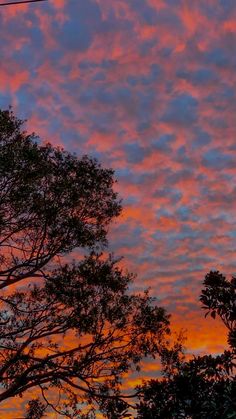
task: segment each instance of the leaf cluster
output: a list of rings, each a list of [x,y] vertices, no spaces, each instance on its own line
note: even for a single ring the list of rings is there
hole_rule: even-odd
[[[218,271],[212,271],[207,274],[203,283],[205,287],[201,294],[200,299],[203,305],[203,309],[207,310],[206,315],[210,314],[214,319],[218,315],[221,319],[229,331],[228,342],[232,349],[236,350],[236,278],[232,277],[230,281]]]

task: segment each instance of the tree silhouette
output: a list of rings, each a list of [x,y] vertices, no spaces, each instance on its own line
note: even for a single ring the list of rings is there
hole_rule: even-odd
[[[67,254],[77,247],[90,248],[100,243],[105,245],[107,227],[112,219],[120,214],[121,207],[116,195],[113,190],[113,171],[101,168],[97,162],[85,156],[81,160],[65,151],[47,144],[43,147],[37,144],[35,135],[28,135],[21,131],[22,122],[9,111],[0,112],[0,247],[1,251],[0,258],[1,265],[0,272],[0,289],[30,277],[35,276],[41,276],[41,271],[55,256]]]
[[[210,314],[214,320],[217,314],[228,329],[228,340],[231,350],[225,350],[223,354],[217,356],[207,355],[194,357],[188,362],[184,360],[182,347],[177,347],[174,352],[164,348],[162,356],[164,378],[160,380],[151,380],[140,387],[138,410],[138,419],[179,418],[206,419],[222,419],[236,418],[236,381],[235,377],[236,359],[236,342],[235,338],[236,330],[236,281],[234,277],[230,282],[221,274],[217,271],[206,275],[200,300],[203,304],[203,309],[207,310],[206,315]]]
[[[85,156],[81,159],[61,149],[48,144],[40,145],[37,136],[23,132],[23,122],[14,116],[11,110],[0,111],[0,289],[0,402],[19,396],[27,397],[27,391],[33,389],[38,395],[29,402],[26,418],[41,418],[48,407],[69,418],[93,418],[97,408],[109,417],[110,405],[116,406],[117,415],[128,406],[129,395],[121,396],[121,377],[132,368],[137,368],[142,357],[161,353],[165,340],[165,335],[169,333],[169,317],[162,308],[157,307],[147,293],[135,296],[128,288],[135,276],[120,270],[113,255],[106,256],[101,253],[102,248],[107,245],[107,230],[112,218],[119,216],[121,205],[113,189],[114,183],[113,170],[103,169],[96,161]],[[72,261],[71,252],[79,248],[87,252],[85,257]]]
[[[219,271],[211,272],[206,275],[204,282],[205,289],[203,290],[199,300],[203,303],[203,308],[207,310],[206,317],[209,313],[214,319],[218,315],[221,319],[228,330],[228,342],[234,352],[236,351],[236,278],[232,277],[231,281],[226,280],[226,279]]]

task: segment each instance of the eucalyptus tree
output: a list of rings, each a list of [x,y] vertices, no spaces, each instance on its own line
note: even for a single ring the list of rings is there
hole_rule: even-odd
[[[132,369],[138,368],[142,357],[160,353],[165,343],[165,337],[169,332],[169,316],[146,294],[133,294],[129,288],[135,276],[121,270],[113,255],[105,255],[101,252],[107,245],[107,233],[110,222],[121,213],[121,204],[114,190],[114,170],[102,168],[97,161],[86,156],[81,158],[51,144],[41,144],[35,134],[28,134],[23,128],[23,122],[16,117],[11,110],[0,111],[0,333],[0,403],[14,397],[23,397],[26,401],[32,389],[36,395],[29,403],[26,415],[28,419],[41,418],[49,407],[62,415],[73,418],[93,418],[98,409],[108,418],[111,404],[119,415],[121,405],[124,413],[131,404],[132,395],[122,394],[122,376]],[[82,249],[86,256],[79,258]]]

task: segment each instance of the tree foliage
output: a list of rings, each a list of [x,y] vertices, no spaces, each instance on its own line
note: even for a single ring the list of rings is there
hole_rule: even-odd
[[[0,277],[0,289],[4,288],[40,272],[56,255],[63,255],[78,247],[92,247],[100,243],[106,244],[106,237],[107,227],[112,219],[120,214],[121,207],[113,188],[113,171],[109,169],[103,169],[96,161],[85,156],[80,160],[75,156],[61,149],[53,147],[49,144],[39,146],[34,135],[28,135],[21,130],[22,124],[10,111],[0,111],[0,118],[0,260],[1,264]]]
[[[0,402],[19,396],[27,397],[27,391],[33,389],[39,396],[29,402],[26,418],[34,419],[43,417],[48,407],[67,417],[84,419],[93,418],[97,408],[109,417],[112,404],[118,412],[127,410],[129,396],[121,398],[121,377],[132,368],[137,368],[142,357],[160,353],[166,335],[169,331],[169,318],[163,309],[156,306],[147,293],[136,295],[131,293],[129,287],[134,277],[119,268],[113,255],[105,256],[100,251],[107,243],[107,230],[112,218],[119,216],[121,205],[114,190],[113,170],[101,168],[97,161],[85,156],[80,158],[50,144],[41,145],[34,134],[29,135],[21,129],[23,123],[9,110],[0,112],[0,332]],[[79,248],[86,249],[87,255],[82,259],[71,262],[70,253]]]
[[[203,304],[203,309],[207,310],[206,316],[209,312],[214,320],[217,314],[224,323],[228,330],[228,340],[231,350],[225,350],[223,354],[216,356],[209,355],[193,357],[190,361],[184,361],[182,347],[177,347],[174,353],[164,349],[162,358],[164,378],[147,382],[140,388],[138,414],[138,419],[163,419],[180,418],[203,419],[223,419],[236,418],[236,384],[235,375],[236,361],[235,357],[236,353],[235,335],[236,331],[236,282],[234,277],[230,282],[221,274],[217,271],[206,275],[200,300]]]
[[[127,288],[130,281],[130,275],[125,275],[116,267],[114,259],[102,260],[99,256],[92,254],[79,263],[62,267],[47,275],[44,286],[30,285],[27,290],[17,291],[5,298],[5,309],[2,313],[0,335],[2,354],[1,380],[5,388],[0,395],[0,401],[15,395],[20,395],[30,388],[40,386],[46,390],[47,386],[61,389],[74,399],[71,389],[78,390],[77,400],[105,400],[109,394],[118,393],[120,376],[129,370],[132,364],[137,365],[143,356],[158,353],[162,336],[168,329],[168,322],[163,309],[151,306],[151,299],[146,295],[128,295]],[[60,340],[62,336],[69,347],[64,348]],[[65,336],[70,332],[70,337]]]
[[[232,349],[236,352],[236,278],[234,277],[229,281],[220,273],[218,271],[214,272],[211,271],[210,273],[206,275],[204,282],[205,289],[201,292],[200,301],[202,302],[204,310],[207,310],[206,315],[210,314],[214,319],[218,315],[221,319],[228,330],[228,342]]]

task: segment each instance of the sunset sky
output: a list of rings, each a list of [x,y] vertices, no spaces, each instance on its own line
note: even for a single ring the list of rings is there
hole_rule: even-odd
[[[225,344],[225,332],[220,323],[211,319],[205,319],[198,300],[204,275],[211,269],[217,269],[230,276],[236,272],[235,244],[236,236],[235,214],[236,186],[235,180],[236,134],[236,0],[50,0],[28,5],[0,7],[1,54],[0,59],[0,105],[2,109],[12,105],[17,116],[28,120],[27,129],[36,132],[43,141],[62,146],[80,156],[86,154],[95,157],[106,167],[115,168],[116,188],[123,199],[123,213],[109,231],[110,248],[118,256],[124,256],[123,265],[137,274],[136,291],[150,287],[152,292],[173,316],[172,323],[175,330],[182,327],[187,330],[189,352],[220,352]],[[150,364],[149,370],[155,372],[155,365]]]

